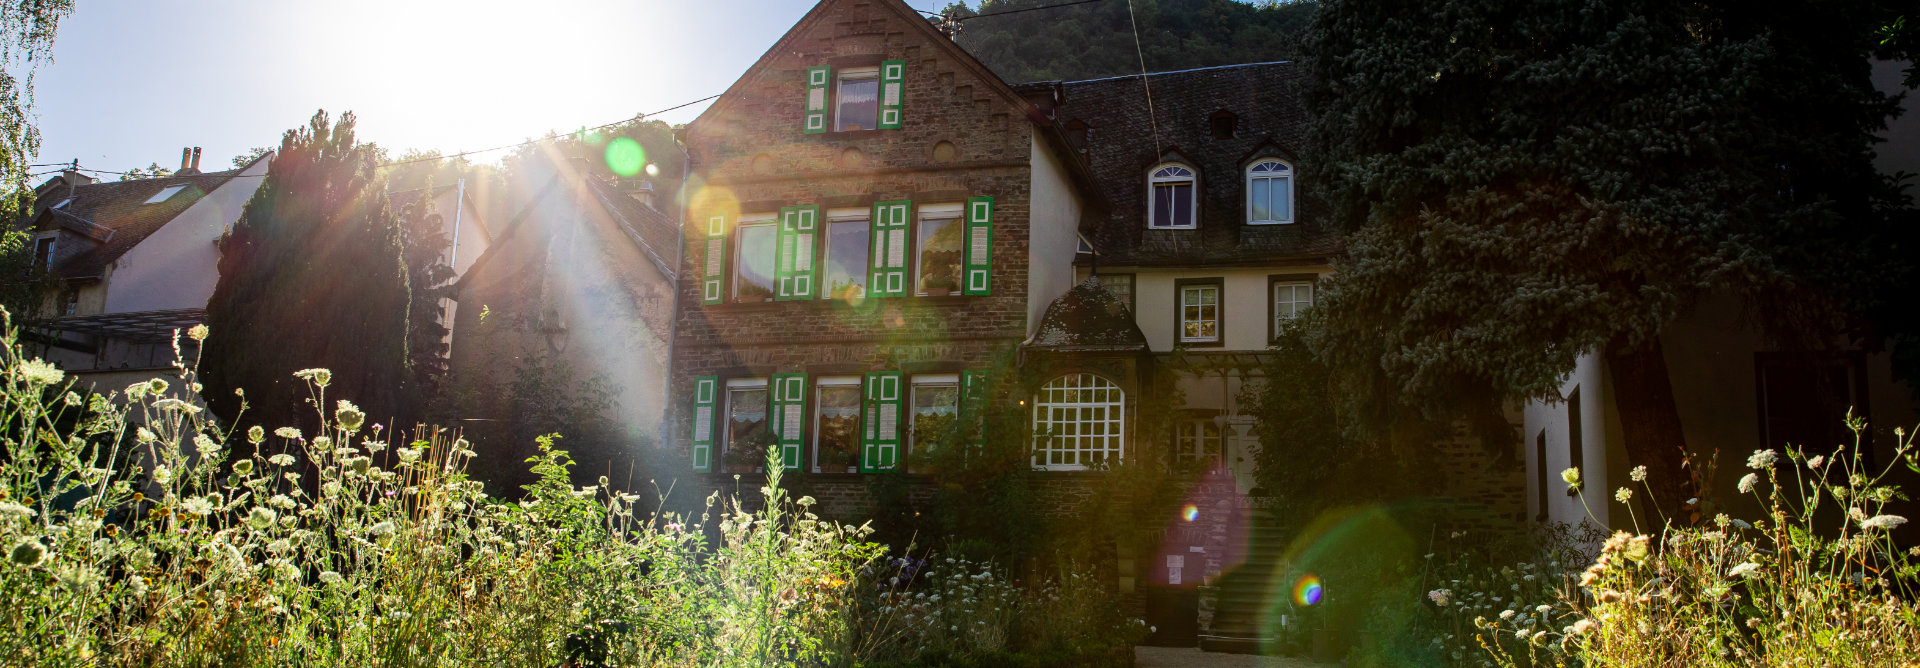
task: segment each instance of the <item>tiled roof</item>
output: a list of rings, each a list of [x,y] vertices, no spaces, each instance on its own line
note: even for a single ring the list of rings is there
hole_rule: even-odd
[[[1296,165],[1308,133],[1308,117],[1297,96],[1295,83],[1306,75],[1294,64],[1281,61],[1149,74],[1153,114],[1149,117],[1147,89],[1139,75],[1062,83],[1065,99],[1055,118],[1072,132],[1076,121],[1086,124],[1085,156],[1098,184],[1113,208],[1090,232],[1104,266],[1218,266],[1320,261],[1338,250],[1337,238],[1326,225],[1325,207],[1308,192],[1298,200],[1294,224],[1253,226],[1245,225],[1244,168],[1255,158],[1273,155]],[[1171,155],[1198,168],[1202,191],[1197,230],[1147,230],[1146,225],[1146,187],[1148,170]],[[1238,122],[1230,139],[1214,139],[1210,118],[1220,110],[1233,114]]]
[[[676,274],[674,263],[680,243],[678,226],[663,213],[597,178],[588,178],[591,189],[603,208],[629,238],[635,241],[663,275],[670,277]]]
[[[62,278],[100,277],[106,267],[206,195],[235,177],[241,169],[179,177],[167,177],[114,182],[98,182],[74,187],[70,193],[65,184],[46,189],[36,200],[35,210],[42,213],[33,220],[37,228],[55,225],[75,229],[75,224],[62,219],[74,218],[109,231],[107,235],[89,234],[95,238],[105,237],[104,242],[78,255],[68,258],[55,267],[55,275]],[[176,185],[188,186],[162,202],[147,204],[146,200],[168,187]],[[57,210],[44,209],[69,197],[73,200]]]
[[[1148,348],[1147,341],[1123,303],[1095,277],[1089,277],[1050,304],[1029,347],[1058,351],[1142,351]]]

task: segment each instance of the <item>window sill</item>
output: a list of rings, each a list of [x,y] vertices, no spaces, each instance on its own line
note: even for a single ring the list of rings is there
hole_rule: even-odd
[[[1288,220],[1283,221],[1248,221],[1246,224],[1250,226],[1279,226],[1292,225],[1296,221]]]
[[[1153,231],[1190,231],[1198,229],[1196,225],[1169,227],[1161,226],[1150,226],[1146,230]]]
[[[1177,342],[1178,347],[1197,348],[1213,348],[1224,347],[1224,342],[1219,340],[1203,341],[1193,341],[1183,340]]]
[[[824,132],[811,134],[806,136],[822,140],[843,141],[853,141],[880,138],[890,133],[897,133],[899,130],[881,129],[872,130],[836,131],[831,130]]]

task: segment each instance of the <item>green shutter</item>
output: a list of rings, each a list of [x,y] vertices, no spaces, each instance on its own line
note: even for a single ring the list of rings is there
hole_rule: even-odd
[[[901,418],[903,410],[903,375],[899,372],[875,372],[866,374],[864,391],[861,472],[891,471],[897,467],[901,440]]]
[[[725,215],[715,215],[710,218],[704,240],[704,251],[705,257],[701,285],[701,302],[704,306],[722,303],[724,290],[726,231]]]
[[[769,420],[785,468],[795,469],[801,466],[805,429],[806,373],[790,373],[786,374],[773,374],[770,379],[770,407]]]
[[[807,67],[807,94],[805,111],[804,132],[810,134],[827,132],[829,88],[832,76],[830,66]]]
[[[802,300],[815,298],[816,272],[815,252],[820,207],[811,205],[782,208],[780,212],[779,249],[776,270],[777,291],[776,300]]]
[[[989,389],[986,370],[965,370],[961,376],[961,402],[959,407],[963,433],[967,443],[973,446],[976,452],[984,443],[985,429],[984,421],[989,398]]]
[[[874,252],[867,292],[869,297],[905,296],[909,294],[910,284],[907,273],[907,259],[911,252],[909,231],[912,206],[910,201],[875,202],[872,212],[872,238],[870,246]]]
[[[993,197],[974,197],[967,200],[965,223],[966,227],[965,258],[965,277],[963,295],[990,295],[992,264],[991,256],[992,242]]]
[[[904,96],[904,61],[883,61],[880,70],[881,95],[877,128],[882,129],[900,129],[902,125],[901,109]]]
[[[719,381],[717,376],[700,376],[695,378],[695,384],[692,420],[691,458],[693,470],[697,472],[711,472],[712,458],[715,431],[716,409]]]

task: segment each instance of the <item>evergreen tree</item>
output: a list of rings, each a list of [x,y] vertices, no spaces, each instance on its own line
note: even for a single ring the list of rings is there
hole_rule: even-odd
[[[1913,254],[1889,222],[1900,207],[1898,192],[1872,168],[1870,144],[1895,106],[1870,84],[1868,61],[1890,16],[1888,4],[1631,0],[1326,0],[1307,35],[1316,133],[1307,175],[1331,198],[1349,235],[1347,255],[1323,293],[1328,325],[1313,340],[1335,369],[1349,409],[1371,424],[1394,424],[1410,406],[1426,417],[1521,398],[1558,399],[1557,387],[1583,353],[1598,353],[1610,373],[1629,462],[1649,467],[1654,497],[1674,519],[1691,490],[1681,466],[1685,444],[1659,337],[1665,327],[1708,294],[1741,297],[1776,344],[1814,347],[1835,344],[1860,296],[1883,290],[1888,272],[1863,260]]]
[[[423,194],[401,211],[402,246],[410,293],[410,319],[407,330],[413,389],[421,402],[429,402],[439,397],[448,371],[448,336],[451,323],[446,322],[443,300],[452,296],[453,267],[448,263],[451,239],[445,227],[445,218],[436,211],[431,195]]]
[[[326,368],[332,372],[327,398],[354,400],[375,420],[412,419],[416,399],[408,371],[409,294],[400,220],[389,208],[383,182],[377,177],[378,150],[356,140],[354,115],[345,113],[333,124],[322,110],[304,127],[286,132],[267,176],[220,247],[219,280],[207,308],[212,337],[205,344],[202,366],[210,405],[231,420],[242,404],[234,390],[245,389],[246,422],[273,428],[312,423],[306,384],[291,375],[302,368]]]

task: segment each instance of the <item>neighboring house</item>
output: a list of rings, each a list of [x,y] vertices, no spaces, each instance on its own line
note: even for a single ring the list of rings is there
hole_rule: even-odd
[[[1076,257],[1079,276],[1093,275],[1128,308],[1159,368],[1178,366],[1176,386],[1184,393],[1183,417],[1169,434],[1140,435],[1166,442],[1175,466],[1202,468],[1224,463],[1245,493],[1252,485],[1253,418],[1242,411],[1239,400],[1244,385],[1257,378],[1264,351],[1284,324],[1314,303],[1316,287],[1338,247],[1324,207],[1312,193],[1302,193],[1297,176],[1309,123],[1292,88],[1304,75],[1294,63],[1274,62],[1157,73],[1133,76],[1052,84],[1064,100],[1056,116],[1114,207],[1087,235],[1092,246]],[[1146,86],[1153,92],[1150,114]]]
[[[531,189],[521,194],[529,204],[505,221],[496,221],[490,247],[477,257],[456,284],[451,371],[460,400],[461,425],[484,432],[487,426],[513,422],[515,414],[551,397],[516,396],[515,385],[527,386],[523,373],[569,368],[575,377],[560,379],[566,392],[597,377],[617,391],[606,419],[614,420],[625,445],[657,436],[665,400],[675,249],[680,241],[673,219],[614,183],[603,182],[582,164],[561,164],[525,179]],[[533,447],[531,440],[498,446],[512,450],[495,458],[517,468]],[[583,459],[582,466],[601,470]]]
[[[30,342],[44,346],[44,357],[61,365],[79,381],[105,391],[153,377],[156,371],[170,369],[174,359],[172,333],[204,322],[206,305],[218,278],[218,240],[240,216],[244,206],[264,180],[272,154],[263,155],[240,169],[209,173],[198,172],[198,150],[194,148],[172,176],[107,183],[99,182],[69,170],[39,186],[29,222],[36,256],[33,273],[47,286],[39,316],[28,325]],[[194,344],[182,336],[184,348]]]
[[[1074,286],[1073,261],[1080,227],[1106,206],[1090,175],[1044,107],[1003,82],[899,0],[826,0],[817,5],[683,132],[691,163],[673,347],[671,451],[697,473],[754,472],[762,446],[778,452],[786,467],[843,476],[845,485],[864,489],[859,474],[909,469],[925,437],[987,399],[986,372],[1015,358],[1040,327],[1048,306]],[[1062,372],[1047,396],[1079,402],[1090,428],[1051,442],[1036,462],[1049,468],[1078,469],[1127,457],[1127,409],[1137,401],[1138,371],[1123,366]],[[713,475],[702,485],[731,485],[731,476]],[[827,512],[852,514],[860,508],[841,506]]]
[[[1751,496],[1736,493],[1737,480],[1748,472],[1743,462],[1754,450],[1804,447],[1809,454],[1831,453],[1855,439],[1842,423],[1849,410],[1869,423],[1861,444],[1874,471],[1893,463],[1897,427],[1912,431],[1920,421],[1910,380],[1895,377],[1887,352],[1859,349],[1837,354],[1795,353],[1771,346],[1747,318],[1737,297],[1719,294],[1705,299],[1666,329],[1660,337],[1685,440],[1702,465],[1719,455],[1711,484],[1723,512],[1750,519],[1762,516]],[[1523,446],[1527,469],[1529,518],[1576,525],[1589,519],[1618,529],[1631,529],[1625,506],[1611,500],[1613,489],[1632,485],[1620,417],[1604,360],[1591,354],[1582,357],[1558,390],[1559,401],[1533,401],[1524,408]],[[1905,116],[1891,120],[1877,151],[1876,166],[1885,174],[1920,171],[1920,118],[1908,96]],[[1889,94],[1901,93],[1901,63],[1874,62],[1874,84]],[[1588,502],[1567,495],[1559,473],[1572,466],[1581,469]],[[1905,476],[1904,466],[1895,466],[1895,476]]]
[[[443,233],[447,236],[448,248],[443,259],[452,269],[453,275],[449,280],[457,283],[491,246],[491,233],[477,211],[472,198],[467,192],[465,180],[461,179],[450,185],[437,186],[430,189],[421,188],[388,192],[390,207],[393,211],[400,212],[424,195],[430,198],[434,213],[441,217]],[[451,299],[442,299],[437,306],[442,311],[442,322],[448,327],[447,342],[451,343],[457,315],[458,303]]]

